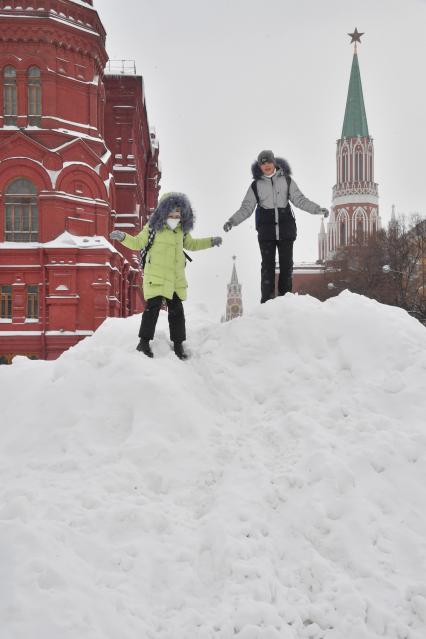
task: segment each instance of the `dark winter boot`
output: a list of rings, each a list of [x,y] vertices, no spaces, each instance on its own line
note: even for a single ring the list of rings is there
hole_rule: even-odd
[[[153,358],[154,356],[152,351],[148,340],[141,339],[139,343],[135,349],[145,354],[148,358]]]
[[[179,359],[184,360],[188,359],[188,355],[184,351],[182,342],[174,342],[174,351],[176,355]]]

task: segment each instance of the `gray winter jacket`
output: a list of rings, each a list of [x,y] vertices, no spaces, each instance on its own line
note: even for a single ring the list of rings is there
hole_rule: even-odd
[[[290,190],[288,194],[288,187],[286,175],[291,175],[291,171],[287,162],[281,158],[276,158],[277,170],[276,174],[271,178],[264,176],[256,162],[252,166],[252,170],[253,176],[257,183],[258,194],[261,207],[265,209],[275,209],[277,217],[279,208],[285,208],[289,200],[296,207],[312,214],[321,216],[322,212],[321,207],[304,196],[293,179],[291,179]],[[250,186],[242,202],[240,209],[230,217],[229,221],[235,226],[239,224],[252,215],[257,203],[255,194],[251,186]]]

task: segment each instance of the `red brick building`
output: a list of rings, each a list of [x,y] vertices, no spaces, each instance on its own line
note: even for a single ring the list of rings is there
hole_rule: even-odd
[[[124,228],[132,233],[138,232],[157,202],[159,186],[158,145],[149,127],[142,78],[124,66],[105,73],[108,58],[105,47],[105,30],[90,0],[0,0],[0,212],[0,361],[4,363],[18,353],[51,360],[97,329],[107,316],[124,317],[143,309],[137,257],[125,249],[118,251],[107,239],[112,228]]]

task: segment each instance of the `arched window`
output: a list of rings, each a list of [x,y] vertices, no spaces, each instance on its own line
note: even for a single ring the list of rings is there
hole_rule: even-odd
[[[12,286],[8,285],[0,285],[0,319],[7,319],[12,320]],[[0,360],[0,364],[2,363]]]
[[[346,223],[344,219],[340,221],[340,246],[345,246],[346,244]]]
[[[373,235],[374,236],[375,236],[379,227],[378,226],[378,222],[377,209],[373,209],[372,208],[370,221],[371,225],[371,231]]]
[[[363,156],[362,149],[358,148],[357,148],[356,152],[355,161],[355,181],[363,181],[364,177],[363,173]]]
[[[38,215],[37,192],[35,185],[30,181],[24,178],[18,178],[11,182],[6,189],[5,198],[5,240],[15,242],[29,242],[38,241]]]
[[[27,295],[26,314],[26,318],[31,319],[39,319],[39,286],[35,285],[30,285],[26,287]]]
[[[349,180],[348,161],[348,154],[347,149],[346,147],[343,151],[342,162],[342,182],[344,183],[348,181]]]
[[[338,211],[337,220],[337,237],[336,235],[337,242],[337,246],[345,246],[347,243],[349,235],[349,221],[347,209],[343,208]]]
[[[362,243],[365,241],[368,231],[368,225],[366,212],[363,208],[358,208],[355,212],[353,220],[353,229],[354,235],[358,242]]]
[[[39,67],[33,66],[28,69],[27,79],[28,81],[28,124],[31,126],[40,126],[41,120],[41,73]]]
[[[16,69],[11,66],[5,66],[3,73],[3,106],[4,124],[7,126],[17,126],[17,96],[16,73]]]

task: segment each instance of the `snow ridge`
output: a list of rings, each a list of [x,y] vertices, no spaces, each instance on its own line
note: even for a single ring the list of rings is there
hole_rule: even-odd
[[[151,361],[134,351],[139,318],[109,320],[92,336],[53,362],[30,362],[20,357],[11,367],[0,367],[1,418],[0,447],[0,624],[4,639],[237,639],[424,639],[426,624],[426,514],[424,488],[426,477],[426,330],[402,311],[346,292],[323,304],[312,298],[289,295],[270,302],[245,317],[226,324],[212,322],[205,307],[187,305],[191,359],[181,363],[170,351],[163,312]]]

